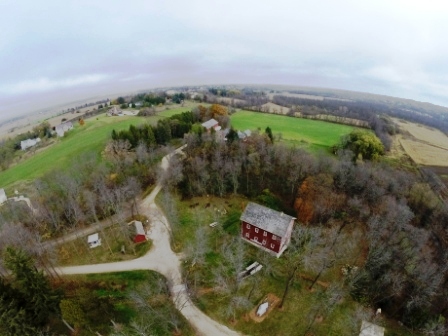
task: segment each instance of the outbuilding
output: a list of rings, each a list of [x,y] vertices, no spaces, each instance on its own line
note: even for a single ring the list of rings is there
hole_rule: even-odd
[[[94,248],[100,246],[101,246],[101,240],[98,233],[94,233],[96,234],[89,235],[87,241],[90,248]]]
[[[7,197],[5,192],[4,189],[0,189],[0,205],[7,201]]]
[[[142,222],[134,220],[127,225],[133,226],[134,230],[135,230],[133,240],[136,243],[138,243],[146,241],[146,235]]]
[[[369,322],[368,322],[364,320],[363,319],[359,336],[384,336],[385,328]]]
[[[37,143],[41,142],[41,139],[37,137],[38,138],[32,139],[28,139],[21,141],[20,145],[22,150],[25,150],[36,145]]]

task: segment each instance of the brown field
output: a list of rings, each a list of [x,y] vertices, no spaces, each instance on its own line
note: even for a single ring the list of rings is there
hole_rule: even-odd
[[[274,93],[269,93],[268,95],[269,99],[273,99],[273,96],[278,95],[286,96],[289,97],[293,97],[297,98],[315,100],[322,101],[325,99],[330,100],[345,101],[349,101],[351,100],[339,98],[327,97],[317,95],[303,94],[299,94],[287,92],[285,91],[286,92]]]
[[[444,167],[448,166],[448,137],[440,131],[429,127],[413,123],[396,119],[392,119],[400,126],[403,134],[397,138],[399,143],[416,164],[428,166],[435,166]]]
[[[216,100],[220,103],[231,104],[235,103],[244,104],[246,103],[246,101],[241,99],[235,98],[224,97],[220,97]]]
[[[290,108],[278,105],[271,102],[268,102],[268,103],[261,105],[261,111],[269,113],[278,114],[282,114],[286,115],[290,110]]]

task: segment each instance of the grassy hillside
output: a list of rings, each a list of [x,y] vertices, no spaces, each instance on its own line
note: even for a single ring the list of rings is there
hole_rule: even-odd
[[[327,149],[338,142],[342,136],[348,134],[353,130],[353,126],[342,125],[321,121],[304,119],[278,115],[246,111],[243,110],[236,113],[231,116],[231,122],[233,127],[238,130],[244,130],[248,129],[253,130],[260,128],[263,133],[267,126],[271,128],[274,135],[281,133],[283,140],[293,145],[298,145],[308,147],[312,150]]]
[[[99,154],[103,149],[108,140],[113,129],[119,130],[126,129],[132,124],[141,124],[147,122],[155,123],[160,117],[143,118],[131,116],[113,117],[107,117],[103,114],[95,118],[85,120],[85,126],[76,125],[74,130],[67,133],[64,138],[60,139],[53,145],[43,149],[30,158],[0,173],[0,185],[2,188],[6,187],[8,191],[11,191],[14,185],[19,181],[32,181],[53,169],[65,169],[70,166],[71,162],[82,154],[88,152],[95,152]]]

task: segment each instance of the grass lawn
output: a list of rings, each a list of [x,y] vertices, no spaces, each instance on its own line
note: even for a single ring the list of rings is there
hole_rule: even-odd
[[[134,259],[142,256],[148,252],[152,245],[151,241],[143,242],[136,244],[130,239],[124,239],[122,229],[116,224],[102,231],[98,232],[99,237],[102,241],[102,245],[94,248],[89,248],[87,241],[87,236],[81,236],[76,240],[59,245],[56,250],[57,250],[58,261],[60,266],[94,264],[101,263],[114,262]],[[121,252],[121,246],[125,246],[125,254]]]
[[[195,240],[196,229],[202,226],[211,236],[211,243],[214,244],[220,243],[215,240],[223,230],[230,231],[234,234],[239,231],[239,227],[234,227],[231,219],[235,217],[239,219],[241,212],[241,205],[247,203],[247,199],[240,196],[234,196],[227,198],[221,198],[213,196],[207,197],[195,197],[183,202],[179,198],[174,197],[169,201],[165,200],[163,192],[160,192],[156,199],[157,204],[161,207],[171,224],[173,234],[172,245],[172,249],[176,252],[182,251],[191,243]],[[170,218],[169,203],[174,202],[174,207],[176,210],[178,217],[177,223],[173,223],[173,218]],[[218,222],[219,226],[212,228],[208,225],[214,222]]]
[[[62,138],[58,140],[55,144],[44,149],[25,161],[19,163],[0,173],[0,186],[7,189],[7,192],[11,192],[17,182],[31,182],[53,169],[65,169],[69,167],[74,160],[84,153],[89,152],[94,152],[100,154],[108,140],[113,129],[120,130],[127,129],[131,124],[156,123],[159,117],[142,118],[133,116],[111,117],[102,114],[98,116],[84,121],[86,125],[82,126],[76,124],[74,130],[69,132]]]
[[[247,129],[254,130],[260,128],[262,132],[269,126],[273,132],[274,136],[281,133],[283,141],[292,145],[307,147],[314,151],[321,149],[327,150],[333,145],[337,144],[340,140],[341,136],[349,134],[355,127],[322,121],[305,119],[285,116],[265,113],[246,111],[242,110],[231,115],[231,123],[234,128],[242,131]]]

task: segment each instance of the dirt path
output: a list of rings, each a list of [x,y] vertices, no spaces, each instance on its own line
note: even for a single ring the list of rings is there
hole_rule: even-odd
[[[57,268],[57,271],[61,274],[74,274],[105,273],[122,271],[141,270],[151,270],[156,271],[164,275],[168,280],[173,301],[178,309],[186,318],[196,331],[198,335],[209,336],[236,336],[240,334],[213,320],[206,315],[195,306],[190,299],[181,275],[181,268],[180,266],[181,258],[171,250],[170,243],[170,227],[166,218],[163,213],[154,202],[157,193],[161,190],[161,186],[157,185],[155,189],[139,204],[140,212],[151,219],[151,228],[149,233],[149,237],[153,242],[153,247],[145,256],[132,260],[120,262],[78,266],[73,266]],[[172,153],[163,158],[161,165],[163,169],[167,168],[169,163],[169,159],[173,153]],[[180,147],[177,151],[178,152],[184,148]]]

